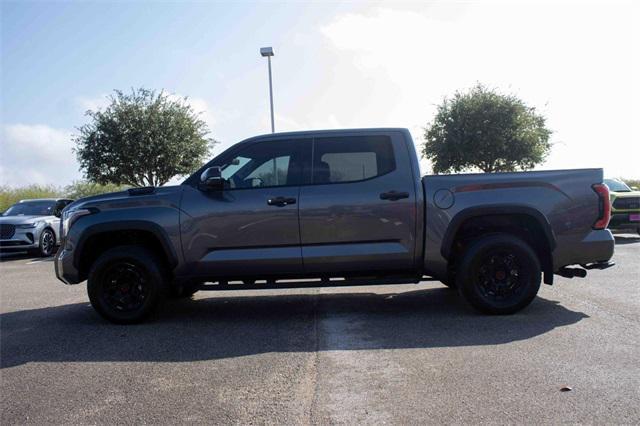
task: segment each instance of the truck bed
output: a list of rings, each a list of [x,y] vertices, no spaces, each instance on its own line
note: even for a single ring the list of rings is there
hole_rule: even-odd
[[[592,232],[592,226],[599,216],[598,197],[592,186],[603,181],[603,169],[573,169],[526,172],[457,174],[453,175],[431,175],[422,178],[426,206],[425,253],[425,269],[438,276],[446,275],[448,245],[460,223],[478,213],[497,215],[504,214],[532,214],[540,221],[552,242],[551,247],[553,272],[566,265],[588,263],[594,260],[594,253],[608,253],[607,247],[611,245],[611,235]]]

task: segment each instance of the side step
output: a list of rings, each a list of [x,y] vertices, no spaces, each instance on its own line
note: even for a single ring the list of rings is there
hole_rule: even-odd
[[[363,286],[381,285],[402,284],[416,284],[422,281],[438,281],[434,278],[428,277],[416,278],[418,277],[391,277],[387,278],[361,279],[328,278],[299,280],[287,279],[276,280],[272,279],[252,280],[254,279],[236,280],[223,280],[206,282],[199,286],[199,290],[246,290],[269,289],[311,288],[328,287]]]

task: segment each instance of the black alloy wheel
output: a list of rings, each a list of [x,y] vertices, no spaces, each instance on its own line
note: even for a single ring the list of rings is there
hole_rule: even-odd
[[[490,314],[512,314],[522,309],[531,303],[535,297],[539,289],[541,281],[541,266],[537,255],[530,245],[521,239],[512,235],[499,233],[482,237],[471,244],[464,252],[456,277],[456,284],[460,293],[466,301],[479,311]]]
[[[104,283],[102,287],[102,294],[103,302],[112,309],[119,312],[133,312],[141,308],[149,294],[149,280],[145,271],[134,263],[124,260],[124,261],[113,263],[103,272],[104,276]]]
[[[128,324],[140,322],[152,313],[160,302],[165,291],[168,274],[161,260],[153,253],[144,247],[138,246],[121,246],[108,249],[93,262],[88,275],[87,291],[92,305],[99,314],[109,321],[120,324]]]

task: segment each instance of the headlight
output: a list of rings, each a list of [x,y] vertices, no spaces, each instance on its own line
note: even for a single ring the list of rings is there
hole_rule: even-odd
[[[87,209],[74,209],[66,211],[65,209],[62,213],[61,228],[61,234],[61,238],[65,238],[70,228],[76,220],[85,215],[92,214],[94,211]]]
[[[31,229],[36,227],[40,225],[43,222],[35,222],[33,223],[21,224],[15,225],[15,228],[18,229]]]

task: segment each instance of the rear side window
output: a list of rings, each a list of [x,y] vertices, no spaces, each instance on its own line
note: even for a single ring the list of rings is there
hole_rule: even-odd
[[[314,143],[313,164],[313,184],[321,184],[351,182],[366,180],[389,173],[395,169],[395,163],[392,144],[390,138],[386,136],[358,136],[356,137],[338,137],[316,138]]]

